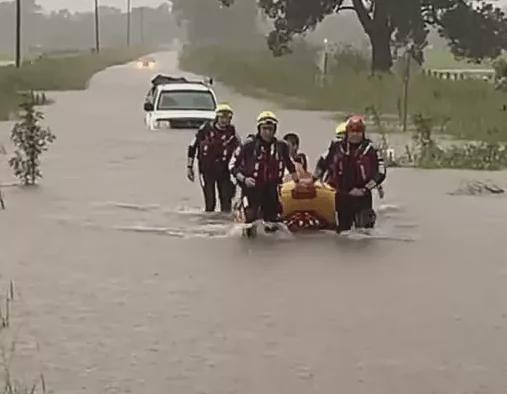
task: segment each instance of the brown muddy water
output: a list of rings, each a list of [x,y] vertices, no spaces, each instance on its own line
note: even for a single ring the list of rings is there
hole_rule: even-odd
[[[15,280],[18,297],[13,308],[13,328],[19,342],[12,368],[22,377],[31,378],[43,370],[48,385],[55,393],[300,394],[316,393],[379,394],[507,393],[507,262],[504,243],[507,230],[507,205],[504,196],[450,196],[462,179],[494,179],[505,186],[507,174],[452,171],[389,170],[385,199],[376,203],[381,212],[376,237],[340,239],[330,234],[248,241],[241,239],[225,217],[202,215],[200,187],[185,180],[185,154],[192,131],[147,132],[143,124],[142,104],[153,71],[138,70],[134,64],[110,68],[94,77],[88,91],[51,94],[57,104],[46,108],[47,122],[59,138],[43,159],[44,180],[37,189],[4,188],[7,210],[0,212],[0,283]],[[295,130],[301,134],[303,148],[313,159],[326,148],[334,126],[327,113],[282,110],[277,107],[284,131]],[[235,121],[243,137],[252,131],[257,113],[274,105],[241,96],[219,85],[216,92],[236,109]],[[177,72],[175,53],[156,54],[161,72]],[[10,183],[5,156],[0,156],[3,183]],[[1,138],[6,142],[9,124],[3,124]]]

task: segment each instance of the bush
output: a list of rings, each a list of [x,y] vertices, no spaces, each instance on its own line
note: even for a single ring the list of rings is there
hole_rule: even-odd
[[[435,124],[435,119],[421,114],[417,114],[412,118],[417,130],[413,133],[414,149],[407,147],[406,154],[390,164],[392,166],[412,166],[420,168],[433,169],[447,168],[460,169],[485,170],[499,170],[507,168],[507,150],[503,144],[486,142],[473,143],[469,143],[462,145],[454,145],[448,148],[440,147],[433,138],[433,131]]]
[[[57,138],[52,134],[50,130],[39,125],[39,121],[43,120],[43,113],[34,110],[34,96],[30,95],[20,106],[22,110],[21,122],[16,123],[11,133],[11,140],[16,148],[14,156],[9,160],[9,164],[14,171],[14,174],[21,180],[24,185],[31,185],[35,184],[37,179],[42,177],[42,173],[40,167],[40,155],[48,149],[48,144],[52,143]]]

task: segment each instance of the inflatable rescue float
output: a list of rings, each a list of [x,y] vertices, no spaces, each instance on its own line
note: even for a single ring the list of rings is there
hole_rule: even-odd
[[[289,230],[293,232],[304,230],[311,230],[334,229],[336,225],[335,204],[335,190],[327,184],[318,182],[314,184],[305,179],[301,179],[298,184],[292,181],[287,182],[282,185],[280,191],[280,200],[282,207],[282,217]]]
[[[335,189],[325,183],[317,182],[313,184],[311,174],[306,174],[300,177],[300,181],[296,184],[294,181],[286,179],[279,189],[279,197],[281,205],[281,214],[283,222],[291,232],[296,232],[304,230],[313,230],[334,229],[336,226],[335,203]],[[241,200],[235,204],[235,221],[239,223],[246,223]]]

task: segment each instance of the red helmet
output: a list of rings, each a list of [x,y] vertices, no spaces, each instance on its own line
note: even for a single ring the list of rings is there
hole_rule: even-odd
[[[363,117],[358,115],[354,115],[348,119],[346,126],[346,131],[349,132],[360,132],[365,133],[366,128]]]

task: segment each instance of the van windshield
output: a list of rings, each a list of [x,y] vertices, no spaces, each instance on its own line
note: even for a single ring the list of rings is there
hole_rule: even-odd
[[[159,98],[157,109],[160,110],[191,110],[214,111],[216,107],[216,103],[212,94],[208,91],[180,90],[169,91],[162,91]]]

